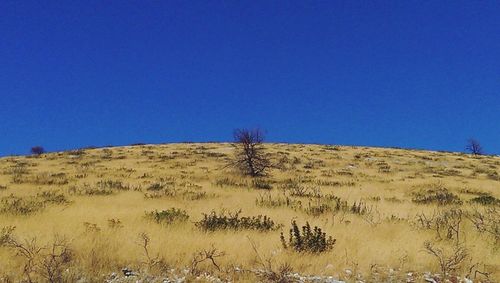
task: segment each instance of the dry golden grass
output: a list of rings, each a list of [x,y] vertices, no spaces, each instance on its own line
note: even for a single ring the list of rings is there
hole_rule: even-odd
[[[38,211],[26,215],[0,209],[0,227],[15,226],[13,236],[20,240],[36,238],[40,246],[49,243],[58,235],[66,237],[73,256],[68,268],[74,280],[84,274],[88,281],[101,281],[113,272],[119,272],[124,267],[143,272],[148,268],[138,234],[146,233],[150,238],[149,254],[163,258],[168,267],[180,270],[190,266],[195,252],[214,247],[226,254],[216,259],[222,271],[205,261],[197,268],[239,281],[265,280],[249,274],[238,274],[231,271],[235,267],[248,270],[261,268],[258,257],[268,258],[276,267],[287,262],[295,273],[333,276],[345,280],[354,280],[345,270],[351,270],[369,281],[383,281],[391,268],[405,279],[406,273],[441,272],[437,259],[424,250],[424,241],[432,241],[437,245],[452,249],[457,243],[456,239],[437,239],[435,230],[421,229],[413,224],[419,213],[430,214],[457,207],[468,213],[478,205],[467,202],[481,192],[500,199],[500,158],[487,156],[476,157],[464,154],[379,148],[283,144],[267,144],[266,148],[275,163],[281,160],[281,168],[274,168],[263,181],[271,185],[271,190],[254,188],[251,179],[229,169],[223,169],[226,159],[231,158],[233,147],[229,144],[205,143],[132,146],[45,154],[38,157],[8,157],[0,159],[0,199],[13,195],[27,199],[45,191],[56,191],[63,194],[71,202],[63,204],[48,203]],[[231,211],[241,210],[244,216],[266,215],[279,224],[284,225],[283,232],[287,235],[291,220],[318,226],[338,241],[332,250],[321,254],[297,253],[282,248],[279,231],[261,232],[251,230],[203,232],[194,225],[206,213],[223,209]],[[371,211],[363,216],[347,211],[328,211],[316,216],[288,207],[266,207],[257,205],[255,200],[262,196],[276,198],[284,194],[284,185],[288,181],[306,187],[309,192],[315,191],[339,197],[349,203],[363,201]],[[480,233],[465,216],[460,227],[458,243],[466,247],[469,255],[454,272],[462,277],[472,272],[478,279],[486,280],[486,276],[476,272],[487,273],[490,280],[500,279],[500,255],[498,242],[488,233]],[[464,201],[461,205],[418,204],[413,202],[411,193],[434,186],[444,187]],[[15,249],[0,246],[0,278],[18,281],[27,276],[23,272],[24,258],[16,254]],[[160,225],[145,218],[145,212],[173,208],[184,209],[191,216],[188,222]],[[120,181],[126,189],[110,188],[111,195],[83,195],[74,192],[86,186],[94,189],[99,181]],[[176,195],[146,199],[147,188],[153,183],[161,183],[176,190]],[[298,197],[304,207],[322,201],[316,198]],[[120,219],[121,227],[109,227],[109,219]],[[149,273],[161,273],[150,268]],[[252,241],[260,253],[255,252]]]

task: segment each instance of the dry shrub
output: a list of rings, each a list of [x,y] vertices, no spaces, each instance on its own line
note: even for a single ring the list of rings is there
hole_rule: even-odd
[[[439,264],[441,271],[442,275],[449,276],[451,272],[456,272],[461,266],[464,262],[468,255],[467,249],[462,245],[458,244],[448,249],[436,247],[434,243],[428,241],[424,243],[424,248],[427,253],[435,257]]]
[[[55,282],[61,282],[65,281],[63,272],[71,263],[73,259],[73,253],[69,246],[68,241],[63,237],[56,235],[51,243],[40,245],[35,238],[20,240],[13,236],[14,227],[11,226],[2,228],[0,236],[0,245],[9,248],[14,251],[16,256],[22,260],[23,264],[23,274],[27,282],[36,282],[40,281]]]

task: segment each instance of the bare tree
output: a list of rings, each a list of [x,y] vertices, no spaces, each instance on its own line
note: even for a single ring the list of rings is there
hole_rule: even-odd
[[[32,147],[30,151],[32,153],[30,154],[36,155],[40,155],[44,153],[45,153],[45,149],[41,146],[35,146],[33,147]]]
[[[236,151],[234,160],[231,161],[229,165],[235,166],[244,173],[253,177],[265,175],[266,171],[271,167],[271,163],[263,147],[264,135],[262,131],[258,129],[249,130],[247,129],[238,129],[234,131],[234,136]]]
[[[467,143],[466,150],[472,154],[475,155],[482,155],[484,154],[483,149],[479,142],[473,138],[470,138]]]

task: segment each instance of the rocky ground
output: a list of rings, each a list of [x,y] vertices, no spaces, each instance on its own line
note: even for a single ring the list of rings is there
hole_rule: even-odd
[[[270,273],[269,271],[261,269],[247,270],[242,270],[235,267],[234,273],[251,273],[260,282],[282,282],[305,283],[335,283],[354,282],[358,283],[371,282],[429,282],[434,283],[443,282],[458,283],[487,282],[493,282],[486,279],[480,280],[473,280],[467,277],[453,276],[449,276],[446,278],[440,274],[433,274],[430,272],[421,273],[409,272],[402,272],[390,269],[385,272],[375,272],[366,278],[361,274],[355,274],[352,270],[346,269],[342,275],[338,276],[305,275],[297,273],[291,273],[279,275]],[[110,283],[135,282],[137,283],[148,282],[176,283],[193,282],[235,282],[235,280],[230,278],[224,278],[206,273],[196,275],[192,275],[189,269],[177,270],[173,269],[169,271],[167,275],[158,277],[145,274],[141,274],[125,267],[121,273],[112,273],[105,282]]]

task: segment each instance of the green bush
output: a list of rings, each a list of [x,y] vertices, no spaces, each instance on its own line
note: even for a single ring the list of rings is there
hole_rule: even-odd
[[[206,231],[225,230],[251,230],[266,231],[279,229],[281,226],[274,223],[269,217],[265,215],[261,215],[248,217],[240,217],[241,210],[232,213],[230,212],[227,213],[227,216],[225,210],[218,214],[214,210],[209,214],[203,214],[203,219],[195,223],[196,226],[202,230]]]
[[[475,203],[483,205],[500,205],[500,200],[490,195],[482,195],[471,199],[470,201],[471,203]]]
[[[183,222],[188,220],[189,219],[189,215],[183,210],[174,208],[170,208],[170,209],[160,211],[156,210],[151,212],[147,212],[146,214],[146,218],[147,218],[154,221],[159,224],[171,224],[177,222]]]
[[[312,229],[309,223],[307,221],[305,226],[303,226],[301,231],[295,221],[292,221],[291,225],[293,225],[289,231],[289,241],[287,242],[282,232],[280,237],[282,244],[285,249],[292,249],[297,252],[301,252],[320,253],[331,250],[336,242],[337,241],[330,236],[328,238],[324,232],[316,226]]]

